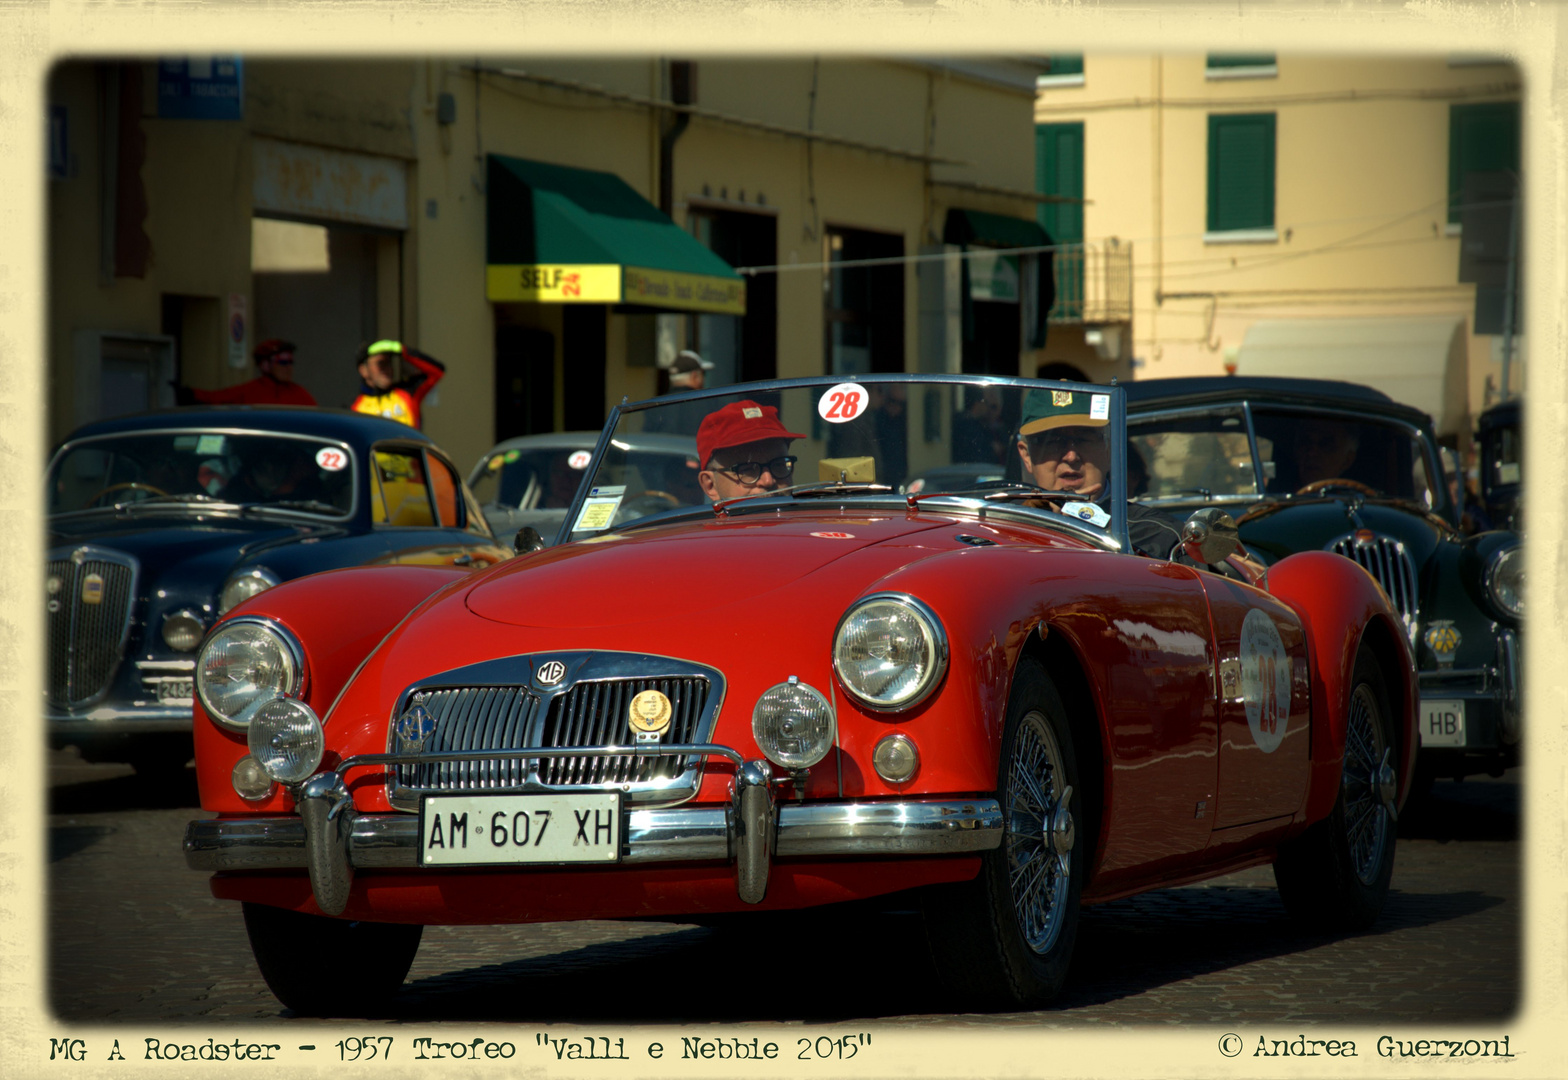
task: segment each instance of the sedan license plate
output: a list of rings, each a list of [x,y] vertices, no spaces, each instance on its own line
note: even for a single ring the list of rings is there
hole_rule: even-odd
[[[1465,717],[1465,703],[1463,699],[1421,699],[1420,741],[1422,746],[1461,747],[1466,746]]]
[[[157,701],[181,700],[188,701],[193,697],[193,679],[165,679],[157,684]]]
[[[427,866],[607,863],[618,861],[620,838],[619,792],[572,794],[468,796],[427,796],[422,801],[420,819],[420,864]]]

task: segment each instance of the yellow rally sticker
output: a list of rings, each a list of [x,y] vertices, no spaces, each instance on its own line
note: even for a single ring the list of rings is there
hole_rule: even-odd
[[[608,527],[618,506],[618,500],[614,501],[592,502],[585,506],[578,520],[577,526],[579,530],[591,529],[596,530]]]

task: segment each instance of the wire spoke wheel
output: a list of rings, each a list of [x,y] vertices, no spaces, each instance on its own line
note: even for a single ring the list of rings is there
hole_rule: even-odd
[[[1347,836],[1353,868],[1362,885],[1372,885],[1376,879],[1391,825],[1389,812],[1382,795],[1381,773],[1386,764],[1387,749],[1384,744],[1384,726],[1377,701],[1369,685],[1362,683],[1357,686],[1352,696],[1347,725],[1346,751],[1342,768],[1342,793]]]
[[[1069,861],[1059,854],[1052,832],[1060,812],[1065,813],[1064,797],[1065,771],[1061,750],[1044,715],[1037,710],[1026,713],[1018,726],[1008,771],[1005,846],[1009,875],[1009,887],[1016,917],[1026,944],[1034,953],[1044,955],[1054,947],[1060,931],[1069,885]]]

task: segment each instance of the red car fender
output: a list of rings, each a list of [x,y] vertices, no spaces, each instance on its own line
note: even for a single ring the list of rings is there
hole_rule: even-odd
[[[417,607],[447,586],[467,580],[471,573],[467,569],[420,566],[381,566],[331,570],[288,581],[235,607],[213,629],[240,615],[266,616],[292,633],[305,651],[304,702],[323,719],[344,685],[380,641]],[[195,701],[193,730],[201,806],[207,810],[231,812],[264,812],[285,810],[293,804],[280,790],[260,802],[245,802],[232,790],[231,770],[248,751],[245,735],[220,726],[206,714],[199,697]]]
[[[1364,639],[1382,662],[1393,709],[1400,722],[1400,744],[1395,763],[1398,774],[1398,799],[1401,805],[1408,791],[1418,745],[1417,718],[1419,698],[1416,671],[1403,624],[1370,574],[1351,560],[1330,552],[1303,552],[1286,557],[1268,570],[1269,591],[1295,609],[1303,620],[1311,660],[1313,716],[1311,781],[1305,814],[1306,822],[1321,820],[1331,812],[1340,788],[1349,698],[1355,660]]]

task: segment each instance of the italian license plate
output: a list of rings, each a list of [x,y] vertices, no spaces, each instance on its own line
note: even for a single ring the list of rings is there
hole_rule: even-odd
[[[613,793],[464,796],[425,796],[420,808],[420,863],[427,866],[607,863],[618,861],[620,840],[620,794]]]
[[[193,679],[167,679],[157,684],[157,698],[160,702],[170,700],[190,700],[193,696]]]
[[[1421,699],[1420,737],[1422,746],[1461,747],[1466,746],[1465,719],[1465,703],[1463,699]]]

